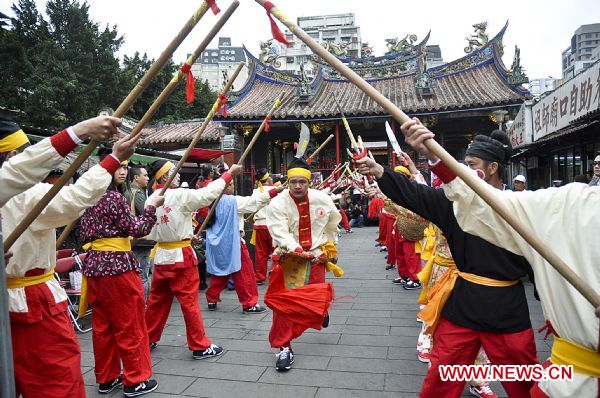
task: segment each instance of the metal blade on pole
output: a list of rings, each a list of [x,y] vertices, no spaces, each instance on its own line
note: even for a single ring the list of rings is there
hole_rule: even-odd
[[[596,308],[600,306],[600,295],[582,278],[573,271],[561,258],[511,212],[503,202],[495,195],[487,190],[483,181],[463,167],[443,148],[433,138],[424,142],[425,146],[442,161],[491,207],[553,267]],[[411,119],[393,103],[347,66],[326,50],[290,20],[283,16],[281,12],[276,6],[269,11],[297,37],[307,45],[314,53],[322,58],[330,65],[377,103],[397,121],[402,124]],[[266,9],[267,0],[254,0]]]

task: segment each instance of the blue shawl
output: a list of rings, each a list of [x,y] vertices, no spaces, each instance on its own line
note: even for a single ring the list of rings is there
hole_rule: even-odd
[[[238,220],[237,203],[235,197],[231,195],[223,195],[217,205],[215,212],[215,222],[206,230],[206,258],[207,272],[214,275],[221,276],[229,275],[238,271],[241,269],[241,253],[240,236]]]

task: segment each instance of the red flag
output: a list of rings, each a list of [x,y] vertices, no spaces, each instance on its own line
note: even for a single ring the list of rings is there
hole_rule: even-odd
[[[270,20],[272,34],[274,39],[275,39],[281,43],[288,45],[293,44],[293,43],[286,40],[285,36],[281,31],[275,22],[271,14],[271,9],[276,6],[274,6],[274,4],[269,1],[265,1],[265,6],[267,15]]]
[[[218,97],[220,103],[218,109],[217,107],[217,112],[221,112],[223,116],[227,117],[227,107],[226,109],[227,97],[224,95],[226,94],[220,93]]]
[[[188,104],[194,102],[195,96],[195,79],[191,71],[191,66],[184,62],[180,69],[182,72],[186,74],[186,99]]]
[[[265,127],[264,129],[265,133],[271,132],[270,131],[270,125],[271,117],[269,116],[268,115],[265,119]]]
[[[206,0],[207,3],[211,9],[214,14],[215,15],[216,15],[221,11],[217,5],[215,0]]]

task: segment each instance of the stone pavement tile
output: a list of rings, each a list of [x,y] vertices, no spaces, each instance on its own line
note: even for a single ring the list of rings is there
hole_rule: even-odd
[[[345,334],[368,335],[381,335],[385,336],[390,334],[390,326],[372,325],[344,325],[342,329],[341,333]],[[370,318],[373,319],[381,319],[379,318]]]
[[[378,336],[376,337],[364,335],[354,335],[344,334],[341,338],[339,344],[343,344],[361,346],[377,346],[386,347],[390,346],[405,347],[416,347],[416,340],[414,337],[398,336]]]
[[[387,357],[388,359],[413,360],[417,358],[416,343],[416,339],[413,348],[399,347],[388,347],[388,352]]]
[[[258,319],[245,319],[240,316],[239,319],[218,319],[209,327],[214,328],[224,328],[239,329],[243,329],[250,330],[255,328],[262,321]]]
[[[298,338],[293,341],[296,342],[302,342],[318,344],[337,344],[340,338],[340,334],[332,333],[323,333],[316,331],[318,333],[304,333]],[[243,338],[249,340],[258,340],[263,341],[268,340],[269,331],[251,331]]]
[[[390,335],[401,336],[408,336],[415,337],[415,342],[421,330],[420,326],[419,328],[420,323],[419,323],[415,325],[417,326],[395,326],[391,327]]]
[[[177,335],[163,333],[159,341],[158,342],[159,346],[167,346],[180,347],[187,346],[187,339],[185,333]]]
[[[154,371],[152,378],[156,379],[159,385],[156,391],[157,393],[174,394],[180,394],[192,384],[197,378],[195,377],[179,376],[171,374],[162,374]]]
[[[217,328],[207,328],[205,329],[207,337],[208,335],[212,339],[219,339],[223,338],[232,339],[241,339],[249,333],[249,329],[239,329]]]
[[[416,303],[416,301],[414,305],[416,309],[412,310],[411,309],[395,310],[391,311],[391,317],[394,318],[403,318],[412,319],[416,320],[416,317],[419,311]]]
[[[375,317],[388,318],[392,316],[391,311],[387,310],[382,311],[372,310],[333,310],[331,312],[332,316],[347,316],[370,317]]]
[[[428,368],[427,364],[422,363],[416,360],[416,354],[414,360],[391,360],[356,358],[344,358],[334,357],[329,361],[328,370],[347,371],[357,372],[380,373],[387,374],[385,373],[423,376],[427,373]]]
[[[376,304],[368,303],[355,303],[352,305],[352,309],[361,310],[375,310],[379,311],[384,310],[398,310],[402,308],[402,306],[398,304],[386,303],[380,303]]]
[[[220,357],[217,362],[244,365],[249,365],[269,367],[274,367],[276,360],[275,351],[261,353],[234,351],[228,351]],[[331,358],[324,356],[304,355],[295,356],[294,369],[307,369],[322,370],[326,369]]]
[[[81,354],[81,366],[88,367],[93,367],[95,366],[93,352],[87,351],[82,351]]]
[[[387,304],[392,302],[392,298],[390,294],[389,296],[381,297],[364,297],[360,296],[353,299],[355,300],[352,300],[356,303],[379,304]]]
[[[384,382],[384,375],[378,374],[355,372],[346,372],[294,369],[286,373],[277,372],[274,368],[270,368],[260,377],[260,382],[277,384],[296,385],[324,387],[344,388],[366,390],[383,390]]]
[[[313,387],[303,387],[297,386],[256,383],[223,380],[216,380],[200,378],[184,392],[184,396],[218,398],[231,398],[235,397],[252,398],[279,398],[283,397],[306,398],[312,398],[316,395],[317,388]]]
[[[404,393],[419,393],[421,389],[423,382],[423,378],[411,375],[407,375],[385,374],[385,391],[396,391]]]
[[[392,297],[392,303],[393,301],[392,288],[391,286],[387,288],[383,287],[381,288],[377,288],[374,290],[366,290],[362,289],[358,292],[357,297]]]
[[[93,352],[93,344],[91,339],[80,339],[79,342],[80,349],[83,353],[83,351],[89,352]]]
[[[387,347],[372,347],[348,345],[335,345],[319,344],[297,343],[293,343],[294,352],[298,356],[303,354],[336,357],[343,357],[352,358],[356,357],[363,358],[386,358],[387,354]]]
[[[364,317],[350,316],[346,322],[346,324],[351,325],[358,325],[381,326],[410,326],[410,320],[403,318],[380,318]],[[418,328],[416,319],[416,315],[414,323]]]
[[[247,314],[243,314],[241,311],[237,312],[229,312],[211,311],[203,310],[202,315],[204,319],[215,319],[222,320],[220,319],[243,320],[250,320],[248,321],[256,320],[260,320],[264,318],[267,314],[253,314],[249,315]]]
[[[156,373],[160,373],[169,375],[173,375],[197,377],[244,381],[257,381],[265,369],[265,367],[219,363],[212,360],[204,360],[200,361],[192,360],[172,360],[164,359],[152,370]]]
[[[344,389],[323,388],[319,388],[315,398],[418,398],[418,394],[408,394],[395,392],[377,391],[354,390]]]

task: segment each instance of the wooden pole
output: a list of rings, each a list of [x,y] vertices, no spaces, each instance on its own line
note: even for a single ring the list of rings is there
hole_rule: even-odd
[[[144,127],[151,119],[159,108],[168,98],[178,85],[181,80],[185,75],[184,71],[178,70],[171,80],[152,104],[130,133],[132,135],[139,135]],[[191,66],[215,37],[239,5],[239,1],[235,0],[222,15],[217,22],[191,55],[187,59],[186,64]],[[77,222],[76,219],[64,228],[56,243],[56,247],[59,249]]]
[[[314,189],[321,189],[325,184],[328,179],[332,176],[335,178],[335,174],[340,170],[345,167],[347,166],[347,162],[343,164],[338,164],[326,179],[325,179]]]
[[[204,1],[201,5],[163,52],[119,106],[113,115],[119,118],[123,116],[141,94],[164,65],[169,61],[175,51],[196,25],[209,8],[208,2]],[[93,152],[99,144],[99,142],[92,140],[83,150],[74,161],[46,194],[35,204],[31,210],[14,229],[4,242],[4,250],[8,251],[21,234],[25,231],[61,189],[71,178],[83,163]]]
[[[195,148],[203,133],[212,120],[217,111],[221,106],[226,105],[221,101],[227,101],[222,99],[222,96],[228,93],[237,77],[246,63],[240,62],[232,75],[227,82],[221,93],[214,103],[211,109],[205,118],[202,124],[179,161],[178,162],[174,170],[169,172],[169,177],[160,192],[160,195],[164,195],[166,191],[179,171],[183,166],[192,150]]]
[[[600,305],[600,295],[591,288],[589,284],[578,275],[549,247],[524,224],[511,213],[500,198],[487,190],[484,182],[461,165],[432,138],[424,142],[428,149],[439,158],[458,176],[468,185],[510,225],[554,268],[596,308]],[[273,7],[270,12],[314,52],[382,107],[387,112],[400,124],[407,122],[411,119],[393,103],[357,74],[326,50],[291,21],[284,17],[278,7]],[[266,0],[254,0],[265,8]]]
[[[310,165],[312,161],[313,158],[317,156],[320,151],[334,138],[334,135],[332,133],[307,159],[307,163]]]
[[[269,112],[265,118],[262,122],[259,128],[246,148],[237,163],[237,165],[243,166],[245,159],[260,136],[266,125],[271,118],[273,113],[280,105],[283,99],[284,93],[283,91],[277,99],[273,105]],[[199,237],[206,228],[209,221],[212,217],[216,209],[217,205],[226,190],[226,186],[213,203],[207,216],[204,220],[196,236]]]

